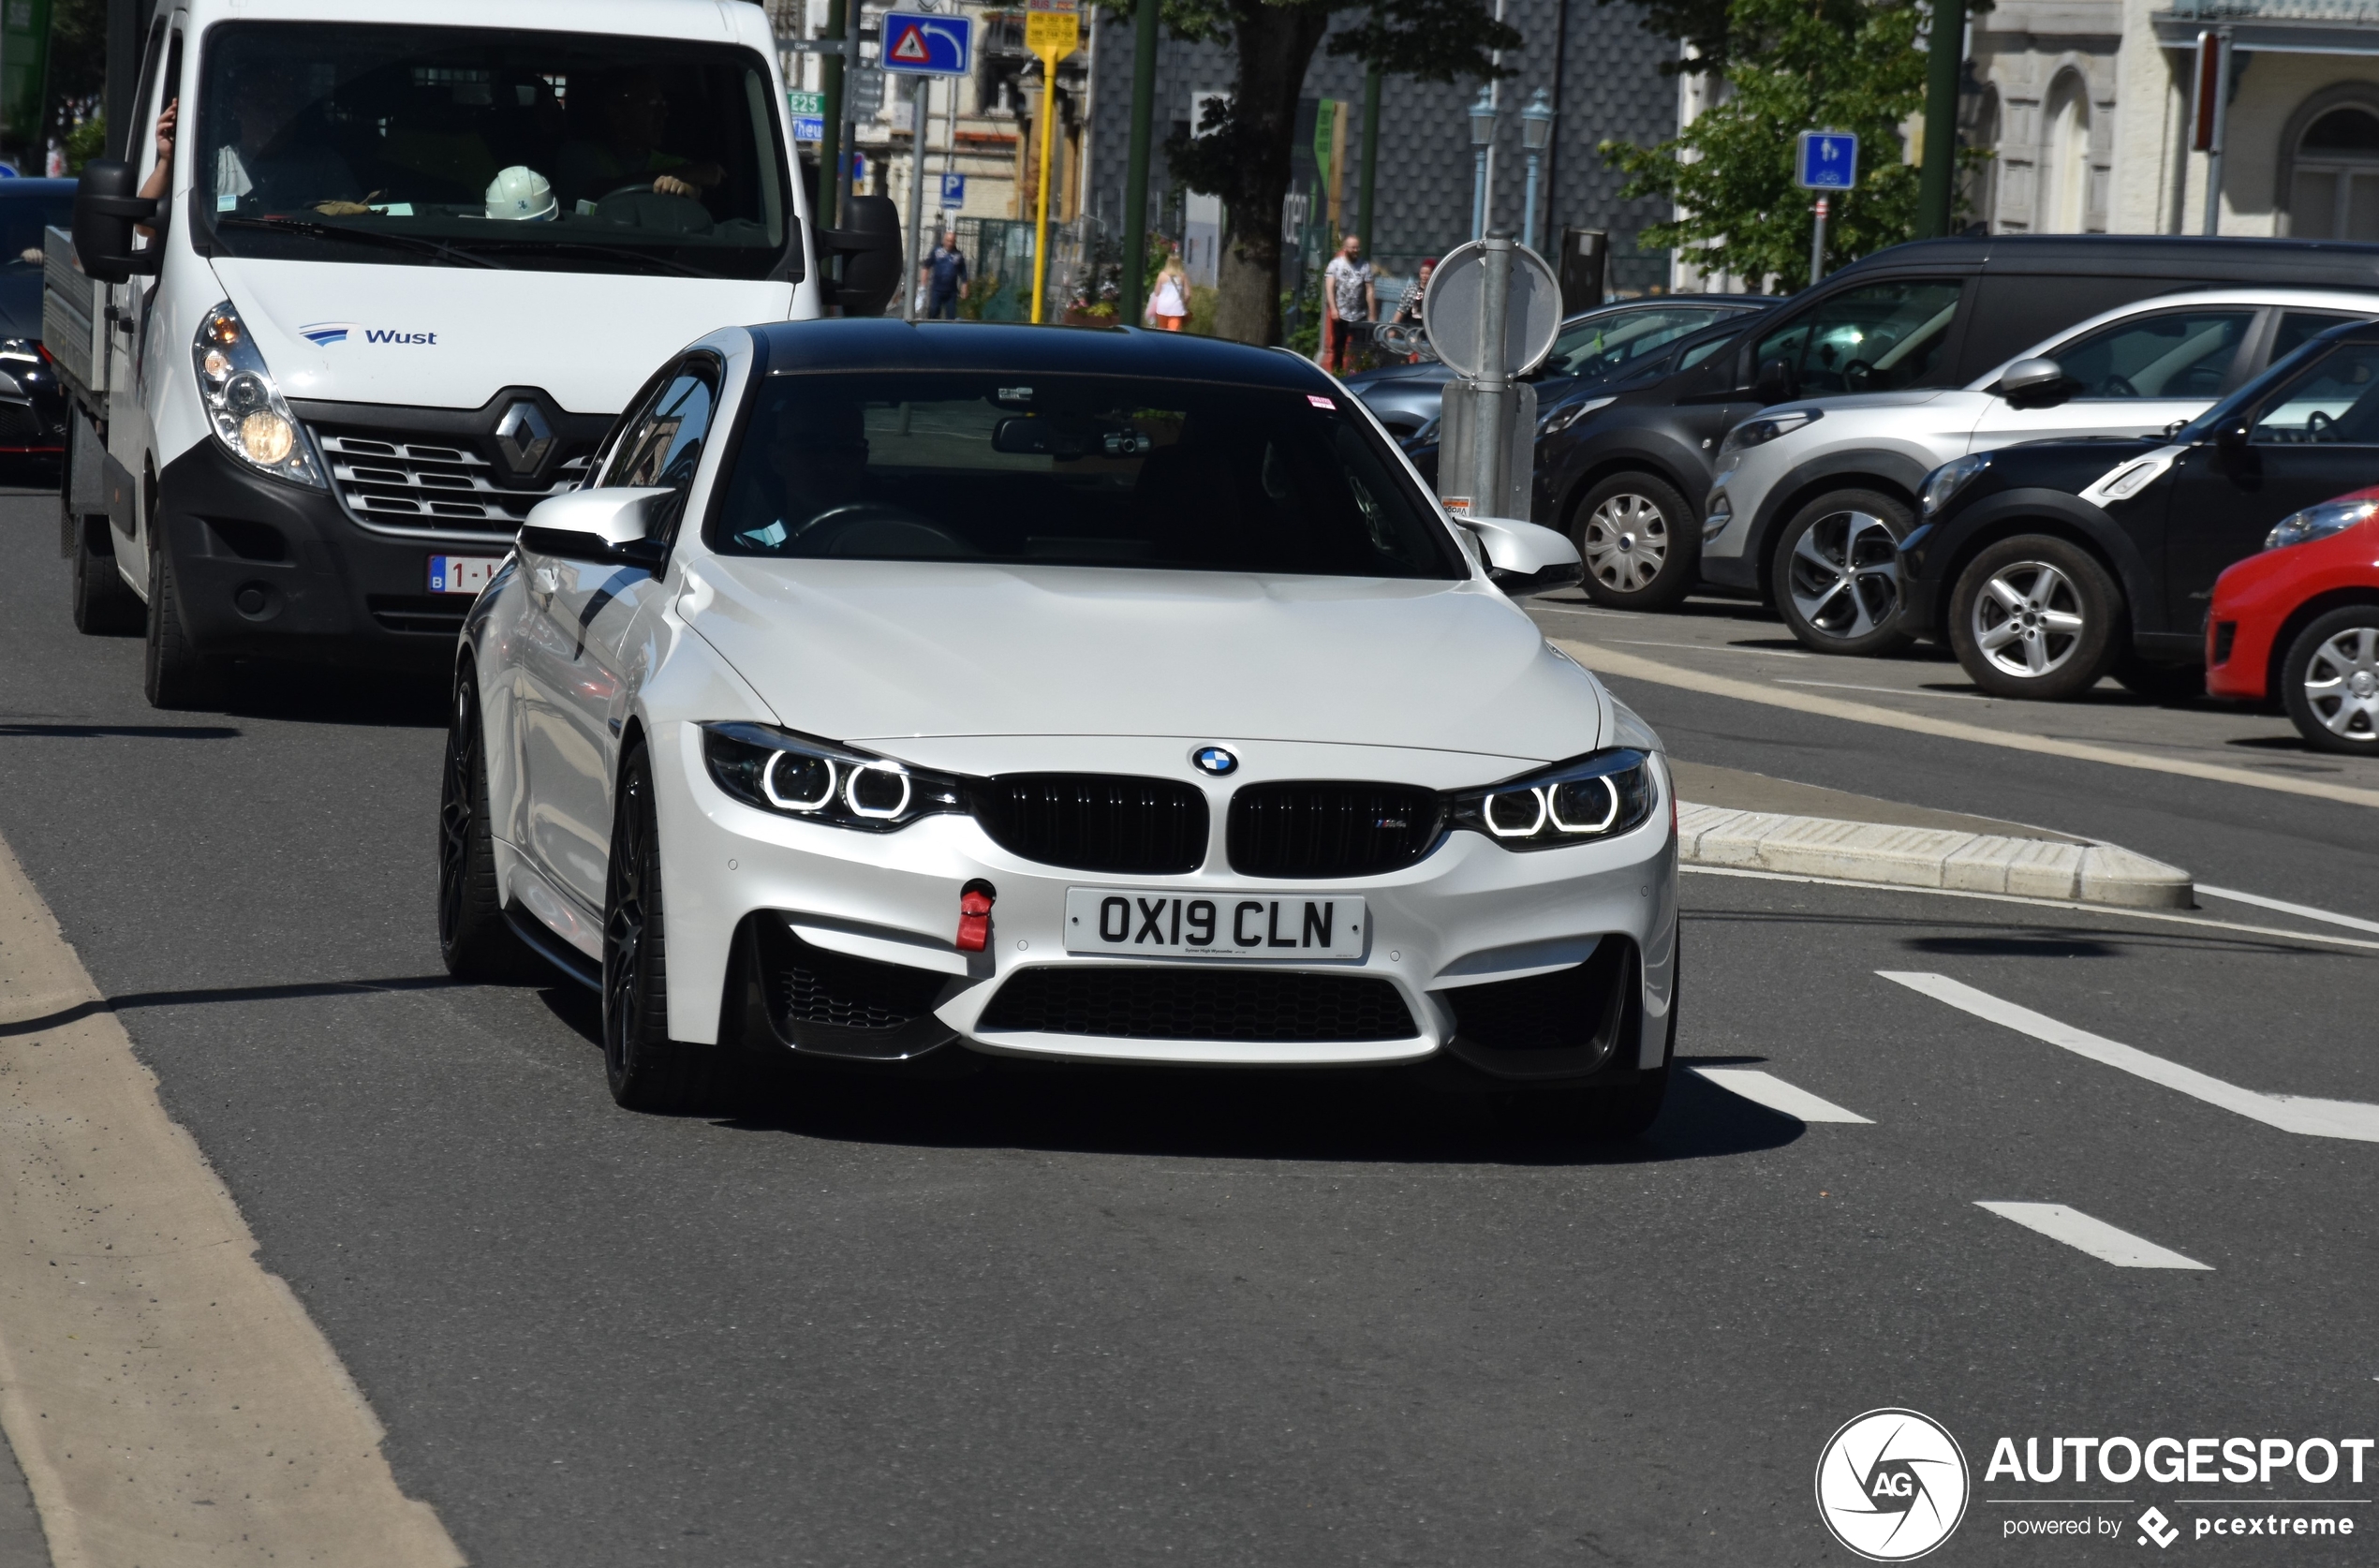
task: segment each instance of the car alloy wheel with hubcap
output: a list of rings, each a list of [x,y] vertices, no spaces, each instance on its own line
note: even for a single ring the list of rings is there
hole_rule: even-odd
[[[1846,655],[1873,655],[1896,650],[1910,640],[1895,624],[1900,602],[1897,543],[1909,524],[1906,507],[1880,493],[1854,490],[1825,496],[1804,508],[1786,527],[1778,543],[1772,576],[1778,609],[1797,641],[1817,651]]]
[[[2298,732],[2317,749],[2344,754],[2379,755],[2379,608],[2350,606],[2321,616],[2297,637],[2283,663],[2283,700]]]
[[[2095,556],[2064,540],[2042,535],[2005,540],[1984,550],[1960,574],[1952,596],[1949,632],[1958,661],[1978,687],[1998,695],[2061,701],[2095,685],[2112,665],[2119,652],[2115,632],[2121,616],[2120,589]]]
[[[1584,589],[1596,601],[1629,608],[1665,608],[1682,599],[1690,587],[1698,551],[1683,548],[1690,532],[1684,500],[1664,481],[1645,474],[1622,474],[1601,481],[1581,498],[1574,515],[1573,537],[1585,562]]]

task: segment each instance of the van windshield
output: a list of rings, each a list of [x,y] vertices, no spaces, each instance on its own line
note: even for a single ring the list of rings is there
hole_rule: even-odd
[[[767,66],[748,51],[657,38],[505,29],[332,23],[235,22],[209,33],[197,125],[183,126],[197,205],[232,254],[273,258],[742,277],[790,276],[799,261],[789,221],[791,207]]]

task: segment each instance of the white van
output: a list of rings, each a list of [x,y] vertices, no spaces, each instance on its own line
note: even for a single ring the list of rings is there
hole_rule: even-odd
[[[70,249],[52,234],[44,336],[73,394],[61,540],[75,560],[75,619],[85,630],[147,629],[147,695],[161,707],[207,702],[230,658],[269,656],[430,668],[450,663],[463,615],[536,501],[574,485],[616,415],[674,350],[719,326],[879,310],[898,276],[888,201],[861,208],[867,235],[812,230],[765,8],[716,0],[166,0],[147,35],[127,156],[85,169]],[[820,275],[820,248],[850,252],[845,283],[841,288]]]

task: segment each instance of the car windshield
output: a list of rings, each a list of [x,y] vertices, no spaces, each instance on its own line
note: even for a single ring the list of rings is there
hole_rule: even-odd
[[[1540,374],[1545,377],[1572,376],[1598,379],[1634,370],[1645,358],[1711,323],[1717,312],[1707,306],[1655,306],[1635,308],[1574,322],[1561,331]]]
[[[394,263],[470,260],[514,268],[758,277],[779,274],[799,253],[789,245],[791,203],[766,64],[747,51],[656,38],[504,29],[243,22],[210,32],[192,167],[198,200],[225,248],[241,255]]]
[[[44,229],[50,227],[71,228],[72,194],[66,191],[54,197],[22,197],[0,189],[0,273],[29,270],[38,271],[44,263]]]
[[[1366,421],[1335,396],[1247,386],[1012,371],[989,374],[799,374],[770,378],[752,411],[708,540],[721,554],[814,559],[946,560],[1339,576],[1458,579],[1468,573],[1446,528]]]
[[[2378,410],[2379,348],[2359,344],[2342,344],[2326,336],[2310,341],[2173,434],[2171,441],[2187,444],[2202,441],[2242,417],[2253,416],[2252,438],[2259,444],[2342,440],[2339,422],[2358,409],[2364,418]]]

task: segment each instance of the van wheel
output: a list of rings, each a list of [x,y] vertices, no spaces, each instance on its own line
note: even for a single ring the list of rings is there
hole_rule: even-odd
[[[2314,749],[2341,754],[2379,755],[2379,607],[2354,604],[2314,619],[2294,641],[2281,662],[2281,696],[2298,731]]]
[[[734,1047],[725,1041],[714,1045],[682,1043],[669,1039],[667,953],[659,837],[648,753],[640,747],[625,760],[619,776],[607,880],[602,944],[602,1036],[608,1084],[615,1102],[625,1108],[667,1114],[721,1108],[733,1090]]]
[[[2098,558],[2070,541],[2048,536],[2021,536],[1988,546],[1963,570],[1953,590],[1949,629],[1957,658],[1977,687],[1999,696],[2049,701],[2065,701],[2093,687],[2114,663],[2119,651],[2116,631],[2125,610],[2120,589]]]
[[[149,600],[144,673],[145,695],[152,705],[165,710],[214,706],[222,697],[223,673],[220,663],[202,655],[193,646],[183,627],[178,602],[178,586],[163,538],[153,536],[149,555]]]
[[[1777,610],[1795,639],[1813,650],[1838,655],[1872,656],[1899,650],[1912,640],[1896,624],[1901,601],[1897,551],[1912,522],[1907,505],[1887,494],[1861,489],[1848,489],[1819,497],[1793,515],[1777,540],[1771,563],[1771,585]]]
[[[68,512],[66,522],[72,543],[71,607],[73,623],[80,633],[114,637],[141,631],[145,611],[133,588],[123,580],[105,515],[78,517]],[[95,540],[105,549],[94,550]]]
[[[1583,588],[1594,601],[1620,608],[1653,610],[1670,608],[1683,599],[1692,584],[1699,557],[1699,525],[1683,497],[1667,481],[1642,472],[1606,477],[1587,491],[1573,511],[1570,531],[1584,562]]]

